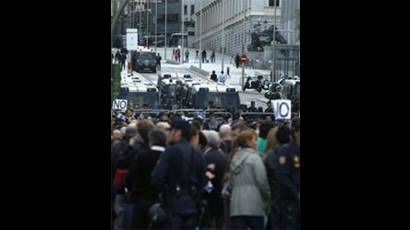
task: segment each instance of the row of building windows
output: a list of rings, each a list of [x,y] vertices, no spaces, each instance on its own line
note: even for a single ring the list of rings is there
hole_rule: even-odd
[[[193,15],[195,11],[195,6],[193,5],[191,5],[191,10],[190,15]],[[187,5],[184,5],[184,15],[187,15],[188,7]]]

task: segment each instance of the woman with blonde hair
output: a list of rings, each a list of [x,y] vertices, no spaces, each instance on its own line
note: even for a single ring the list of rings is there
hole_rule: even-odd
[[[276,136],[278,128],[279,127],[275,127],[269,130],[266,140],[266,144],[264,153],[264,160],[266,160],[268,156],[269,152],[270,153],[278,147],[278,142]]]

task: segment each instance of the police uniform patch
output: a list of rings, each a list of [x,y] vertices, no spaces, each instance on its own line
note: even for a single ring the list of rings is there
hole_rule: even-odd
[[[294,161],[295,163],[299,163],[299,157],[295,155],[294,157]]]
[[[294,167],[297,168],[301,167],[300,166],[300,161],[299,156],[295,155],[293,159],[294,163]]]
[[[281,164],[285,164],[286,162],[286,157],[284,156],[280,156],[279,159],[279,163]]]

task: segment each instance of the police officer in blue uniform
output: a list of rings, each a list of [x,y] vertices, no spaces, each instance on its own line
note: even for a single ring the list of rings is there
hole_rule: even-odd
[[[162,194],[164,198],[165,208],[169,214],[169,224],[168,228],[173,229],[194,229],[198,224],[198,220],[200,213],[200,201],[203,190],[206,184],[205,171],[205,164],[202,156],[189,142],[191,138],[191,126],[187,121],[181,120],[176,120],[171,125],[172,129],[170,135],[170,142],[176,143],[169,148],[161,155],[157,164],[152,173],[152,183]]]
[[[290,136],[291,142],[279,148],[277,158],[277,176],[279,192],[280,229],[293,230],[299,229],[299,211],[300,189],[299,175],[300,169],[300,121],[298,117],[292,121],[292,131]]]

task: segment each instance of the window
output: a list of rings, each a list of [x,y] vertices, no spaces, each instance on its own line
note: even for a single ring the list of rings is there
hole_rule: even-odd
[[[195,6],[193,5],[191,5],[191,15],[193,15],[195,11]]]
[[[169,14],[167,15],[168,19],[167,21],[170,22],[178,22],[179,21],[179,17],[178,14]]]
[[[188,36],[194,36],[195,34],[195,32],[191,31],[189,31],[188,34]]]
[[[184,5],[184,15],[187,15],[187,5]]]
[[[272,6],[273,8],[274,4],[274,0],[269,0],[269,6]],[[280,0],[276,0],[276,5],[278,8]]]

